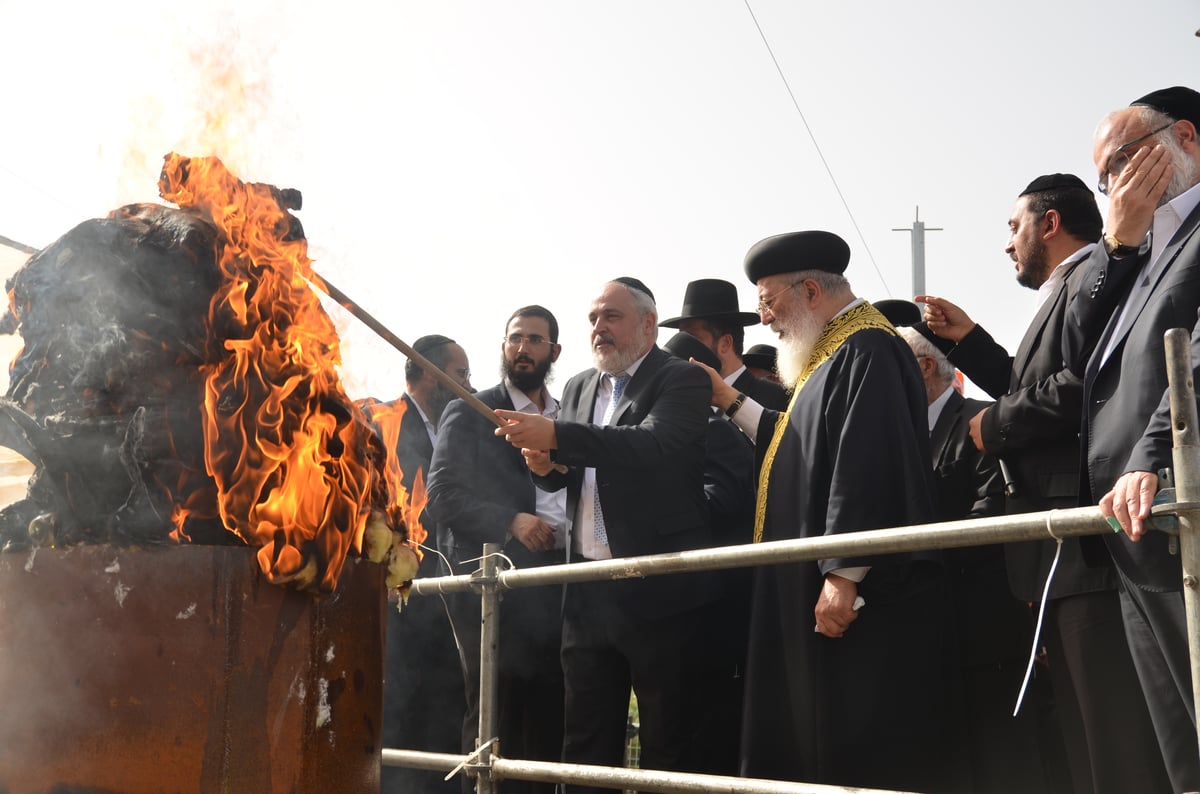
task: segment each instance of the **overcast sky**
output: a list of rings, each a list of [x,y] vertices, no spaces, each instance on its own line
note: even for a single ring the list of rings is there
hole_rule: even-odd
[[[1073,171],[1092,185],[1091,134],[1100,116],[1153,89],[1178,84],[1200,87],[1200,8],[1193,0],[952,2],[847,3],[770,0],[511,0],[507,2],[241,2],[129,4],[0,1],[4,120],[0,128],[0,235],[40,248],[80,222],[132,201],[157,201],[156,178],[165,152],[220,156],[242,179],[298,188],[304,193],[303,221],[317,268],[408,342],[430,332],[455,336],[469,352],[477,388],[495,383],[503,322],[516,306],[537,302],[555,311],[563,328],[558,383],[589,364],[585,319],[589,301],[615,275],[637,275],[658,295],[661,317],[676,316],[689,279],[719,276],[737,284],[747,311],[755,293],[741,270],[745,250],[760,238],[785,231],[821,227],[845,236],[853,251],[848,277],[859,296],[911,297],[909,233],[917,207],[927,225],[927,290],[958,302],[1013,349],[1034,308],[1033,293],[1017,286],[1004,247],[1008,214],[1018,192],[1038,173]],[[401,390],[403,358],[346,319],[346,382],[354,396],[392,397]],[[753,328],[746,343],[774,341],[766,328]]]

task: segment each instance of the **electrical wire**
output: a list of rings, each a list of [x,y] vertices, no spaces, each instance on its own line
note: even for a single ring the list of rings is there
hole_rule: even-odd
[[[876,274],[888,295],[892,292],[877,264],[872,252],[827,160],[801,108],[782,68],[748,0],[744,0],[747,9],[771,58],[789,96],[799,116],[819,158],[826,171],[858,237],[864,248]]]

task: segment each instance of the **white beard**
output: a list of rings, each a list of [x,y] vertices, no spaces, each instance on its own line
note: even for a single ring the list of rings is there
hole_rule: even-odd
[[[806,366],[817,342],[826,325],[815,313],[803,311],[797,316],[777,324],[784,333],[781,337],[777,367],[782,382],[789,389],[794,388]]]
[[[1160,199],[1158,206],[1164,205],[1188,190],[1198,182],[1198,169],[1195,161],[1179,144],[1173,135],[1168,134],[1164,142],[1171,157],[1172,177],[1166,190]]]

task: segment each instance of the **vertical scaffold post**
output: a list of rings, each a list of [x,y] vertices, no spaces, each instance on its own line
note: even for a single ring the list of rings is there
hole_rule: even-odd
[[[1200,428],[1197,421],[1197,410],[1188,331],[1178,328],[1167,331],[1165,335],[1173,441],[1173,465],[1177,502],[1193,504],[1200,502]],[[1184,509],[1179,512],[1179,550],[1181,557],[1183,588],[1187,622],[1189,654],[1195,712],[1200,715],[1200,587],[1200,510]]]
[[[500,544],[488,543],[483,546],[481,589],[482,609],[481,613],[479,705],[479,730],[476,747],[484,746],[490,740],[497,739],[498,679],[499,611],[498,561],[501,548]],[[499,740],[488,746],[483,747],[479,754],[476,781],[476,794],[493,794],[496,787],[491,771],[491,759],[493,754],[499,754]]]

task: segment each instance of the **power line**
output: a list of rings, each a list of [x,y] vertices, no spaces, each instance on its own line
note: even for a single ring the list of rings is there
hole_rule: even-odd
[[[834,187],[864,248],[871,263],[887,294],[892,295],[891,291],[877,264],[868,244],[828,162],[825,157],[788,81],[748,0],[744,0],[745,4],[791,100]]]

